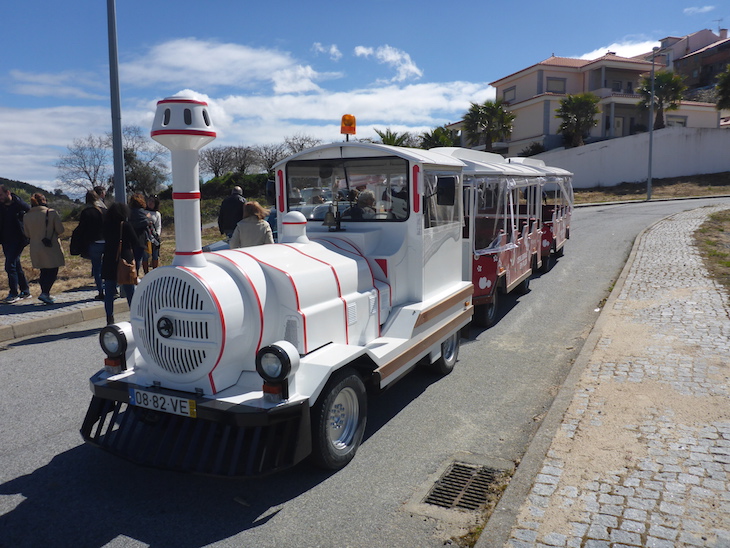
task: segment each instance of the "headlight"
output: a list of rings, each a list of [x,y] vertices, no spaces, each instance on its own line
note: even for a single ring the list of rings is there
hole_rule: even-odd
[[[99,336],[100,343],[102,350],[106,353],[109,358],[118,358],[124,355],[128,346],[128,340],[125,332],[120,325],[109,325],[102,329]]]
[[[256,369],[259,375],[267,382],[280,382],[288,378],[291,374],[295,372],[299,364],[299,355],[295,347],[287,341],[279,341],[277,343],[261,348],[257,354],[256,359]]]

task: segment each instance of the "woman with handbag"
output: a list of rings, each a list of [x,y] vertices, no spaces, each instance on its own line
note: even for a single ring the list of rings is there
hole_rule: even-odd
[[[125,203],[115,202],[109,207],[103,222],[103,232],[105,243],[102,265],[102,277],[104,281],[104,305],[108,324],[114,323],[114,302],[117,284],[122,286],[127,300],[130,306],[137,282],[136,267],[133,249],[137,242],[137,235],[128,220],[129,216],[129,209]]]
[[[52,304],[56,301],[50,294],[51,289],[57,278],[59,267],[65,266],[65,259],[58,236],[64,232],[64,227],[58,212],[47,207],[46,197],[40,193],[34,193],[31,197],[31,208],[23,217],[23,231],[30,241],[30,256],[33,267],[40,270],[39,284],[41,288],[40,301],[46,304]]]

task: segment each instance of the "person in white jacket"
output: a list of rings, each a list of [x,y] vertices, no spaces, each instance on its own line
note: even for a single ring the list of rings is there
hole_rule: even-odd
[[[238,222],[229,241],[230,248],[250,247],[251,246],[274,243],[272,231],[270,225],[265,219],[268,213],[258,202],[250,201],[245,204],[243,208],[244,212],[242,220]]]

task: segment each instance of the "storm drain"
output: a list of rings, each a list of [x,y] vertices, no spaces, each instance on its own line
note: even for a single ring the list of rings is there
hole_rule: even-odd
[[[445,472],[430,491],[423,502],[429,504],[448,509],[458,508],[469,510],[475,510],[486,503],[491,489],[503,475],[504,471],[493,469],[483,466],[459,462],[454,462]]]

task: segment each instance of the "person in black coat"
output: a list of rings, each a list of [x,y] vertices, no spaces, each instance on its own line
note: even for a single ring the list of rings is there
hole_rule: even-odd
[[[243,207],[246,202],[242,194],[242,189],[238,186],[233,188],[230,196],[226,197],[221,203],[218,220],[219,229],[221,234],[225,234],[227,238],[231,237],[238,223],[243,217]]]
[[[10,290],[8,296],[1,301],[8,304],[30,297],[29,284],[22,268],[20,259],[22,252],[28,241],[23,230],[23,216],[30,209],[29,205],[3,185],[0,185],[0,239],[5,257],[5,270],[7,274]]]
[[[138,239],[133,246],[134,252],[134,257],[136,262],[137,272],[139,275],[139,270],[143,263],[147,244],[147,235],[152,226],[152,222],[146,209],[146,200],[144,195],[138,193],[130,197],[129,202],[129,221]]]
[[[96,285],[98,294],[94,299],[99,300],[104,300],[103,280],[101,272],[104,247],[103,224],[103,218],[106,207],[103,212],[98,205],[99,197],[95,191],[88,191],[85,200],[87,207],[79,214],[79,226],[83,236],[84,250],[80,256],[91,260],[91,273]]]
[[[133,248],[138,239],[135,232],[128,220],[129,214],[129,209],[125,203],[115,202],[108,209],[103,222],[103,233],[105,244],[102,262],[102,277],[104,281],[104,304],[108,324],[114,323],[114,300],[116,295],[117,279],[117,267],[120,257],[130,263],[134,260],[134,253]],[[123,285],[124,293],[130,306],[136,285]],[[120,238],[121,240],[121,255],[118,255]]]

